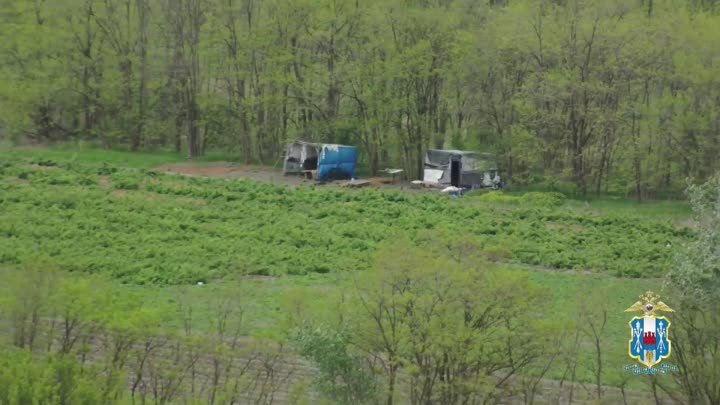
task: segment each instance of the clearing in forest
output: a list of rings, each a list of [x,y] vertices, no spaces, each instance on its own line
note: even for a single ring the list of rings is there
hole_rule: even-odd
[[[524,273],[539,287],[551,293],[552,299],[536,311],[545,314],[562,314],[579,303],[588,290],[614,291],[609,301],[608,342],[622,346],[626,335],[624,307],[638,292],[660,283],[680,245],[693,238],[694,230],[674,223],[688,220],[680,203],[663,203],[642,207],[623,201],[576,202],[554,193],[530,193],[520,194],[484,193],[453,200],[437,193],[406,193],[392,188],[349,190],[300,184],[296,187],[260,181],[269,172],[242,166],[228,170],[225,164],[157,166],[137,168],[61,156],[47,157],[14,156],[0,154],[0,272],[46,262],[67,272],[97,274],[124,294],[129,288],[141,295],[148,306],[175,303],[178,296],[195,304],[199,315],[211,311],[212,297],[229,296],[241,301],[245,309],[249,335],[278,329],[288,316],[280,309],[300,303],[306,311],[327,306],[327,300],[351,288],[355,276],[370,267],[376,251],[398,239],[410,240],[419,248],[444,246],[478,252],[488,264],[508,273]],[[627,360],[622,356],[610,355],[609,367],[620,367]],[[162,172],[167,169],[201,176],[179,176]],[[168,327],[178,327],[181,314]]]

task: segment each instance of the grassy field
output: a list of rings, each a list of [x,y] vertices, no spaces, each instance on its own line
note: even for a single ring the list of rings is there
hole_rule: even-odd
[[[118,297],[129,296],[142,301],[142,306],[167,311],[162,328],[169,333],[180,333],[185,325],[181,306],[192,307],[193,328],[202,333],[213,333],[213,316],[221,303],[232,303],[234,309],[242,312],[242,331],[244,335],[260,338],[282,339],[286,330],[304,320],[332,320],[335,316],[333,309],[338,305],[340,293],[352,294],[355,280],[352,274],[335,274],[331,273],[276,277],[244,277],[202,285],[142,286],[117,284],[102,278],[96,279],[103,289]],[[620,384],[624,375],[621,367],[632,362],[627,358],[628,322],[631,316],[623,311],[634,303],[639,293],[650,289],[661,291],[662,279],[628,279],[596,275],[540,272],[511,266],[501,266],[498,271],[527,273],[532,281],[541,287],[550,298],[544,306],[533,309],[538,318],[558,322],[565,321],[587,304],[586,298],[594,291],[608,294],[605,305],[608,315],[606,330],[603,334],[603,346],[605,374],[604,383],[608,385]],[[587,346],[579,364],[578,379],[585,382],[592,382],[591,368],[594,357],[591,346]],[[20,272],[17,268],[0,266],[0,277],[6,280]],[[639,380],[630,382],[630,388],[646,389],[645,384]],[[547,375],[551,378],[560,378],[563,370],[554,369]],[[0,291],[4,296],[8,296],[7,285],[2,285]]]
[[[144,169],[150,169],[164,164],[186,162],[188,161],[187,157],[168,150],[161,150],[150,152],[130,152],[122,150],[100,149],[90,146],[67,144],[61,144],[54,147],[14,147],[8,144],[0,143],[0,159],[41,159],[52,160],[97,166],[107,165],[111,166]],[[236,157],[223,153],[216,153],[212,152],[207,155],[194,161],[201,163],[219,161],[235,161]]]
[[[145,296],[159,304],[174,304],[179,296],[194,303],[196,308],[201,310],[198,315],[204,317],[212,311],[215,297],[234,297],[245,309],[245,320],[250,334],[273,335],[280,333],[293,320],[288,318],[295,312],[307,320],[320,316],[328,316],[328,308],[334,308],[338,302],[338,294],[342,291],[353,291],[353,276],[328,274],[307,276],[292,276],[270,279],[247,279],[231,283],[220,283],[198,287],[171,286],[160,290],[146,287],[133,287],[137,291],[142,291]],[[535,309],[538,318],[556,321],[561,321],[579,312],[587,303],[586,298],[595,290],[606,294],[606,306],[608,313],[607,328],[603,336],[603,352],[606,357],[604,366],[609,370],[605,376],[605,383],[611,385],[619,384],[625,374],[621,372],[623,366],[631,362],[627,357],[627,345],[629,334],[627,323],[631,316],[623,311],[634,303],[640,293],[650,289],[661,292],[663,280],[653,279],[627,279],[594,275],[545,273],[514,267],[502,266],[500,271],[529,273],[531,280],[539,285],[551,298],[546,305]],[[588,346],[580,364],[579,378],[584,381],[591,381],[589,370],[593,360],[592,348]],[[554,370],[549,376],[556,378],[561,378],[561,370]],[[643,383],[635,387],[644,387]]]
[[[518,197],[493,193],[453,200],[434,193],[410,194],[392,190],[345,191],[329,188],[300,187],[296,189],[247,181],[175,176],[145,170],[50,159],[46,157],[24,158],[12,157],[2,162],[0,230],[5,246],[0,252],[0,264],[14,265],[41,258],[57,264],[62,270],[101,273],[132,284],[183,284],[209,281],[239,275],[282,275],[355,271],[367,268],[375,248],[398,237],[408,237],[420,245],[431,239],[454,238],[468,241],[495,261],[562,270],[568,269],[632,277],[660,277],[668,270],[674,250],[692,236],[692,230],[657,216],[644,217],[628,209],[612,212],[605,206],[597,213],[588,208],[581,212],[556,194],[531,193]]]
[[[628,314],[623,312],[645,289],[661,290],[661,278],[672,264],[673,254],[694,232],[683,225],[689,222],[689,210],[683,202],[637,203],[618,199],[568,200],[559,195],[539,193],[517,194],[482,193],[454,200],[436,194],[370,190],[350,191],[304,187],[296,189],[236,180],[193,178],[161,174],[150,170],[158,165],[185,160],[171,153],[138,154],[80,149],[22,150],[0,148],[0,275],[12,273],[31,263],[49,263],[65,272],[95,275],[118,291],[137,294],[146,305],[173,308],[180,302],[191,302],[202,320],[221,296],[243,307],[246,335],[280,334],[295,310],[310,317],[332,306],[336,295],[351,288],[353,276],[371,265],[374,250],[398,237],[409,237],[419,245],[445,238],[468,241],[502,271],[528,273],[532,281],[543,288],[550,298],[536,316],[560,321],[583,305],[583,299],[595,290],[607,294],[608,323],[606,337],[607,369],[607,383],[618,384],[623,364],[627,364]],[[165,328],[181,328],[181,314],[172,315]],[[590,380],[588,368],[582,366],[581,379]]]

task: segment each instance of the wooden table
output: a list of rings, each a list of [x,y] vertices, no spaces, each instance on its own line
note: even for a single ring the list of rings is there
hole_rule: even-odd
[[[383,172],[391,175],[391,178],[393,183],[395,182],[395,178],[397,174],[404,172],[404,170],[402,169],[388,169],[390,168],[381,170]]]

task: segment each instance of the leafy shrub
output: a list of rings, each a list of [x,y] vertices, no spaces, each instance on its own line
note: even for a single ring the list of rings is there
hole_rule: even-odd
[[[76,177],[74,176],[65,175],[61,175],[59,176],[53,176],[46,179],[45,183],[51,185],[67,185],[72,184],[76,182]]]
[[[75,359],[70,356],[53,356],[43,359],[37,359],[30,352],[8,348],[0,347],[0,404],[36,404],[59,405],[67,404],[88,405],[101,403],[112,404],[118,402],[107,398],[103,399],[102,390],[96,387],[104,387],[104,382],[98,370],[91,366],[83,366]],[[111,384],[109,388],[114,389]]]
[[[86,175],[78,176],[77,183],[80,185],[86,186],[90,186],[97,185],[98,183],[97,179],[91,176]]]
[[[629,276],[656,277],[668,270],[675,247],[694,237],[693,231],[655,220],[625,215],[583,215],[558,208],[565,196],[554,193],[529,193],[517,196],[494,191],[452,202],[436,194],[407,194],[377,190],[350,192],[307,187],[294,189],[244,181],[187,178],[160,174],[153,177],[139,171],[106,168],[114,188],[128,190],[126,198],[110,198],[103,189],[83,186],[99,183],[97,168],[68,164],[50,171],[18,165],[8,169],[32,180],[21,183],[11,176],[0,176],[0,232],[15,229],[0,247],[0,260],[19,263],[40,251],[50,256],[59,267],[79,271],[104,273],[126,282],[152,284],[194,283],[237,273],[267,275],[322,273],[365,270],[377,248],[405,236],[414,239],[424,231],[478,244],[491,260],[559,268],[614,272]],[[514,205],[511,210],[491,204]],[[132,192],[142,187],[143,193]]]
[[[547,207],[560,206],[565,202],[566,198],[563,194],[556,192],[529,192],[524,194],[520,198],[520,202],[523,204],[543,206]]]
[[[103,163],[102,167],[98,168],[97,170],[97,174],[100,175],[111,175],[119,171],[118,170],[117,168],[108,166],[107,163]]]
[[[320,371],[314,381],[315,386],[319,392],[335,402],[344,404],[357,403],[371,403],[375,396],[377,383],[363,358],[351,349],[351,332],[346,329],[338,331],[306,324],[291,331],[290,338],[302,356],[312,361]]]
[[[111,176],[112,182],[113,187],[117,189],[126,190],[138,190],[140,186],[140,180],[135,176],[128,174],[123,173],[119,172],[121,173],[116,173]]]
[[[483,252],[488,259],[489,260],[495,262],[508,260],[512,258],[512,251],[510,247],[502,245],[496,245],[492,246],[484,247]]]
[[[479,195],[476,199],[485,203],[498,204],[525,205],[552,207],[562,205],[566,199],[565,195],[555,192],[528,192],[520,196],[515,196],[506,194],[500,191],[490,191]]]
[[[41,158],[34,158],[30,160],[30,164],[35,164],[39,166],[50,167],[52,167],[57,166],[57,162],[54,161],[49,159]]]
[[[477,197],[477,200],[487,203],[498,204],[511,204],[516,205],[520,203],[520,199],[514,196],[508,195],[500,191],[489,191],[491,192],[484,193]]]

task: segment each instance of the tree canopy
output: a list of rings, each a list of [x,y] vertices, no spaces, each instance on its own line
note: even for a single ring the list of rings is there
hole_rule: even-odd
[[[503,169],[515,183],[534,184],[562,180],[579,192],[630,194],[643,198],[681,191],[687,176],[703,180],[716,170],[720,148],[720,16],[720,2],[713,0],[295,0],[72,0],[20,2],[1,0],[0,47],[0,132],[17,139],[27,136],[42,140],[78,139],[134,149],[168,146],[198,157],[210,148],[233,152],[247,162],[272,163],[282,156],[284,142],[296,138],[358,145],[371,174],[386,165],[402,165],[413,178],[420,174],[424,149],[450,147],[497,152]]]

